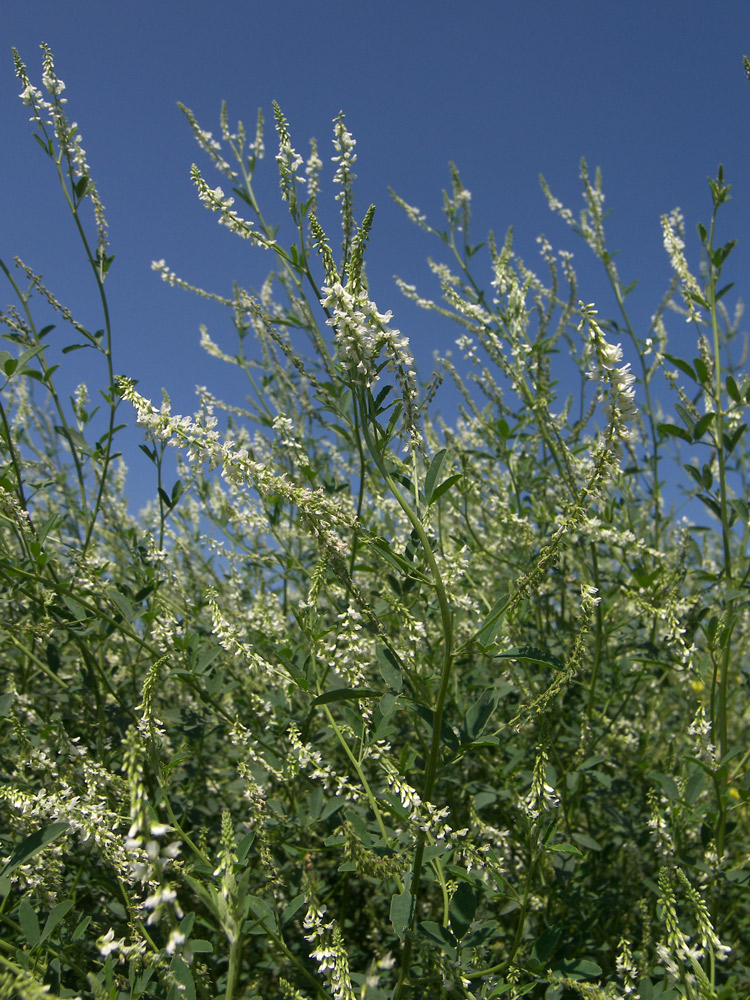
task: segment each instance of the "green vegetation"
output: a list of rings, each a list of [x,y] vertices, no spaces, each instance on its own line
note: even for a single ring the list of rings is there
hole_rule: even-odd
[[[203,345],[247,376],[247,405],[230,407],[202,390],[194,416],[174,415],[166,394],[156,407],[114,371],[106,283],[111,260],[101,202],[76,130],[65,115],[51,54],[45,49],[42,91],[15,57],[36,138],[57,171],[102,305],[102,330],[86,330],[22,262],[0,264],[15,298],[1,315],[7,347],[0,355],[0,643],[0,997],[403,1000],[407,998],[733,998],[750,996],[748,620],[748,412],[750,381],[737,357],[742,309],[729,312],[725,270],[733,243],[717,244],[716,218],[730,194],[721,169],[711,184],[711,221],[698,227],[703,265],[691,271],[680,212],[661,220],[675,278],[646,332],[630,324],[628,294],[606,242],[600,178],[583,169],[584,206],[578,220],[545,188],[548,199],[600,259],[621,311],[610,321],[582,302],[569,255],[541,241],[545,275],[533,274],[514,253],[511,240],[469,243],[470,197],[454,168],[440,229],[400,202],[431,240],[442,300],[417,302],[459,324],[461,363],[443,357],[430,381],[418,381],[406,339],[369,298],[363,259],[374,213],[354,216],[353,140],[341,115],[333,123],[341,250],[317,222],[320,156],[299,157],[280,108],[274,107],[281,189],[297,238],[283,246],[257,204],[252,179],[263,158],[263,118],[252,141],[222,113],[220,143],[185,115],[235,201],[193,169],[197,193],[225,226],[273,254],[277,268],[255,295],[236,286],[224,303],[238,336],[234,354],[203,333]],[[117,435],[134,408],[154,471],[154,500],[137,520],[129,513]],[[101,357],[102,390],[61,398],[48,357],[53,326],[37,327],[36,315],[53,307],[68,366],[85,346]],[[664,493],[664,480],[678,476],[705,512],[698,527],[680,518]],[[461,395],[461,418],[450,428],[434,416],[434,398],[447,378]],[[668,329],[680,324],[680,355],[668,346]],[[159,261],[163,279],[189,288]],[[164,456],[177,448],[177,480]]]

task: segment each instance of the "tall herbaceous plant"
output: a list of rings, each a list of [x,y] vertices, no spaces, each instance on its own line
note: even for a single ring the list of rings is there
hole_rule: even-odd
[[[275,268],[259,290],[202,291],[156,261],[162,280],[223,303],[236,335],[201,329],[201,344],[248,380],[245,406],[227,405],[201,386],[194,415],[173,414],[167,390],[155,404],[117,372],[105,284],[112,263],[104,209],[48,47],[44,47],[41,89],[14,56],[34,136],[59,179],[89,267],[100,326],[95,333],[71,314],[26,261],[1,262],[12,300],[3,313],[0,473],[2,687],[0,691],[0,998],[372,998],[726,998],[750,995],[748,883],[748,459],[742,310],[724,273],[733,242],[720,243],[718,213],[730,195],[722,170],[711,181],[712,215],[699,229],[700,268],[679,209],[667,210],[661,224],[675,279],[646,330],[630,323],[626,285],[606,241],[601,178],[581,168],[585,204],[578,219],[543,185],[552,208],[600,258],[619,311],[606,321],[578,288],[571,255],[540,237],[541,277],[515,254],[511,237],[470,242],[470,194],[453,167],[440,225],[395,197],[440,251],[431,265],[442,297],[433,302],[402,281],[401,290],[428,311],[459,324],[459,359],[437,356],[429,379],[418,378],[407,337],[371,297],[364,264],[375,208],[357,209],[354,142],[340,113],[333,122],[333,180],[341,229],[324,232],[318,206],[325,157],[313,141],[307,160],[295,150],[288,122],[275,104],[276,164],[291,229],[266,222],[252,185],[266,153],[263,115],[251,136],[222,109],[218,139],[183,112],[222,187],[193,165],[196,193],[220,224],[267,253]],[[118,433],[135,413],[154,472],[154,500],[137,519],[130,513]],[[57,392],[58,364],[72,374],[83,347],[100,362],[101,388]],[[455,427],[436,418],[433,402],[447,379],[462,400]],[[679,478],[696,524],[681,516],[663,487]]]

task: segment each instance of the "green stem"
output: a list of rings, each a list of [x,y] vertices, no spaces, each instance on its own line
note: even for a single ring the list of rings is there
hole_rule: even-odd
[[[353,391],[359,407],[362,432],[369,452],[386,484],[406,515],[423,547],[432,577],[440,609],[444,646],[439,688],[433,711],[431,744],[425,770],[422,796],[425,801],[431,802],[438,772],[443,714],[449,688],[454,658],[452,613],[442,578],[432,546],[420,518],[386,468],[381,451],[373,441],[368,423],[368,412],[363,392],[353,386]],[[411,895],[412,899],[412,917],[401,959],[399,978],[392,1000],[402,1000],[407,983],[414,943],[414,927],[417,917],[417,907],[424,857],[426,836],[423,830],[419,832],[412,867]]]

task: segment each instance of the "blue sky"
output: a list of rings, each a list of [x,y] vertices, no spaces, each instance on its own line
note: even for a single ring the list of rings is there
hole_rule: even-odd
[[[396,273],[430,296],[439,294],[423,262],[441,248],[407,221],[388,196],[389,185],[437,223],[452,159],[471,193],[477,242],[492,228],[500,239],[513,224],[517,249],[530,265],[537,267],[536,236],[545,232],[554,246],[574,250],[583,299],[597,302],[602,316],[615,315],[611,292],[586,247],[549,211],[537,178],[543,172],[556,195],[577,213],[580,203],[579,158],[603,170],[610,238],[624,282],[641,279],[632,301],[632,315],[644,330],[671,276],[659,226],[660,215],[680,205],[692,238],[698,221],[710,219],[708,177],[722,161],[734,194],[718,237],[740,239],[728,269],[741,288],[750,264],[750,86],[743,75],[742,54],[750,51],[750,0],[629,0],[563,0],[344,3],[337,0],[221,0],[174,3],[37,0],[5,5],[0,56],[0,116],[5,128],[0,158],[0,258],[19,256],[45,275],[45,282],[93,329],[99,326],[95,292],[51,168],[32,139],[9,49],[15,45],[36,83],[41,79],[40,41],[49,43],[107,212],[114,263],[107,284],[115,331],[115,369],[138,379],[142,393],[158,399],[165,385],[179,413],[192,410],[195,383],[206,384],[217,395],[236,392],[225,366],[200,351],[198,326],[206,322],[215,341],[233,347],[232,326],[214,306],[165,285],[150,269],[151,260],[163,258],[185,280],[226,295],[235,280],[250,289],[259,287],[271,262],[267,255],[221,229],[198,201],[188,173],[194,161],[217,184],[176,103],[191,107],[203,127],[218,133],[220,101],[252,131],[259,106],[266,115],[268,155],[258,174],[259,197],[267,219],[283,219],[275,170],[271,102],[277,99],[290,123],[294,146],[305,156],[309,136],[316,136],[328,171],[322,198],[331,198],[331,121],[341,109],[357,142],[356,216],[374,202],[378,209],[367,259],[371,294],[410,340],[422,374],[429,375],[433,349],[448,350],[458,330],[437,324],[402,300],[392,278]],[[126,454],[136,497],[142,496],[149,467],[134,445]],[[88,377],[82,351],[68,356],[71,383]],[[674,318],[675,337],[689,336]],[[442,409],[450,416],[454,402],[446,397]]]

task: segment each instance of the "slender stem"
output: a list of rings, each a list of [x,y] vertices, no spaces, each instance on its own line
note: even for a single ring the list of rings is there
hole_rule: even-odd
[[[423,547],[431,573],[440,608],[444,648],[439,688],[433,711],[431,744],[423,782],[423,799],[428,802],[432,800],[438,770],[443,714],[449,688],[454,658],[452,613],[438,565],[429,539],[419,516],[397,485],[386,468],[381,451],[373,441],[368,424],[367,409],[361,391],[354,388],[360,409],[362,433],[370,454],[390,491],[404,511]],[[393,1000],[402,1000],[406,986],[410,968],[414,937],[413,927],[417,917],[417,905],[423,865],[426,837],[424,831],[419,832],[412,866],[411,895],[413,900],[411,925],[408,929],[405,945],[402,953],[399,977]]]

